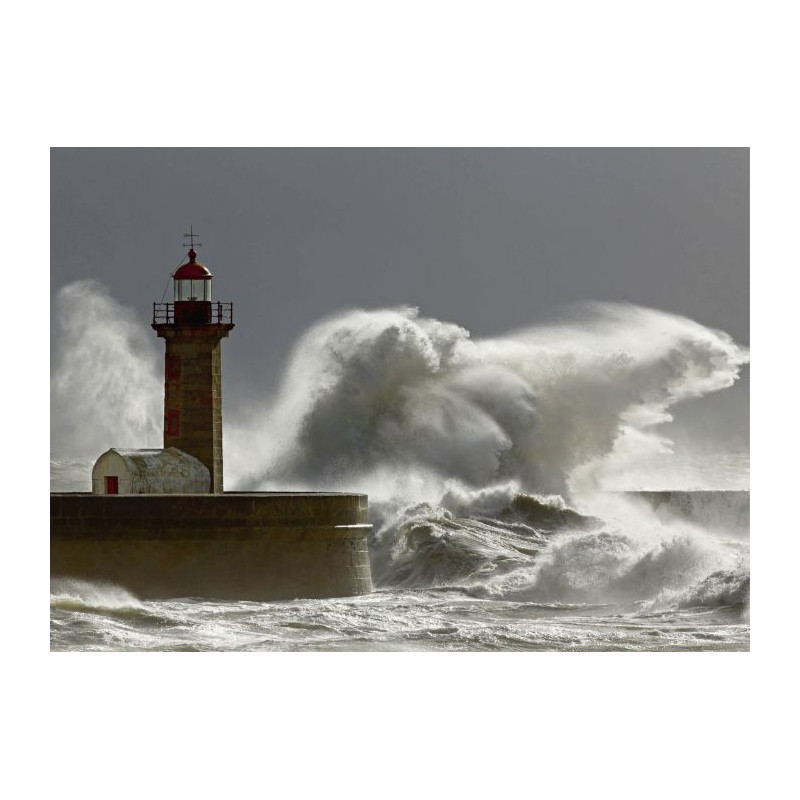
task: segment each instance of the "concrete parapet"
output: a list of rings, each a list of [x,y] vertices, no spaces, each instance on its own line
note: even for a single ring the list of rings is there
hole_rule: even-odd
[[[95,495],[88,493],[51,494],[51,575],[109,581],[121,584],[143,598],[194,597],[251,600],[268,600],[346,596],[372,591],[367,539],[371,526],[366,523],[367,501],[366,495],[323,493],[227,493],[220,495]]]

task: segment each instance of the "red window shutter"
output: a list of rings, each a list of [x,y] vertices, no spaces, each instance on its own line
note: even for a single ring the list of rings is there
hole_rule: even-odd
[[[172,436],[177,436],[179,433],[179,411],[175,410],[171,410],[167,412],[166,431],[167,435]]]

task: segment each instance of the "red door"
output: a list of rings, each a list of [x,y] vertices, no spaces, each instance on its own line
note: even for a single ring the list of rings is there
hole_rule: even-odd
[[[105,494],[119,494],[118,485],[118,476],[105,476]]]

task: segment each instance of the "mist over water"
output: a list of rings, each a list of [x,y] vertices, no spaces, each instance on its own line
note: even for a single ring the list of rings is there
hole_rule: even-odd
[[[51,450],[56,454],[74,457],[96,457],[111,446],[160,447],[162,443],[163,389],[160,351],[149,327],[128,308],[114,300],[103,285],[93,280],[84,280],[67,285],[60,290],[55,301],[55,333],[52,357],[51,386]]]
[[[668,313],[624,304],[594,303],[568,309],[560,322],[535,326],[490,339],[473,339],[464,327],[426,317],[409,307],[343,312],[313,325],[294,346],[276,398],[246,413],[225,407],[225,488],[243,490],[339,490],[369,493],[373,532],[370,549],[375,585],[386,591],[457,590],[472,601],[535,604],[611,604],[645,613],[699,607],[746,607],[749,603],[749,548],[746,531],[708,524],[660,515],[644,503],[602,490],[609,488],[642,488],[641,465],[669,461],[673,445],[663,432],[677,402],[726,389],[735,382],[749,354],[726,334]],[[57,299],[59,335],[51,383],[53,452],[72,456],[97,455],[112,446],[160,447],[163,397],[159,347],[149,331],[95,282],[83,281],[63,288]]]

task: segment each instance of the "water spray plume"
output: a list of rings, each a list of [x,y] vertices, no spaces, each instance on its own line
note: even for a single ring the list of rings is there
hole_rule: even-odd
[[[51,380],[51,450],[77,456],[96,456],[111,446],[160,447],[162,442],[162,418],[163,388],[156,347],[148,329],[130,310],[116,302],[102,285],[93,280],[83,280],[66,286],[59,291],[55,301],[57,333]]]
[[[315,325],[296,345],[275,406],[264,414],[260,427],[268,448],[257,455],[261,463],[234,463],[232,470],[257,476],[251,488],[276,488],[293,481],[305,486],[355,485],[379,497],[390,486],[457,482],[473,488],[511,480],[527,491],[566,493],[574,480],[584,485],[597,480],[605,460],[635,459],[669,449],[670,443],[659,431],[675,402],[731,386],[748,354],[726,334],[662,312],[630,306],[595,304],[585,307],[581,321],[529,328],[498,339],[474,341],[463,327],[422,317],[412,308],[348,312]]]

